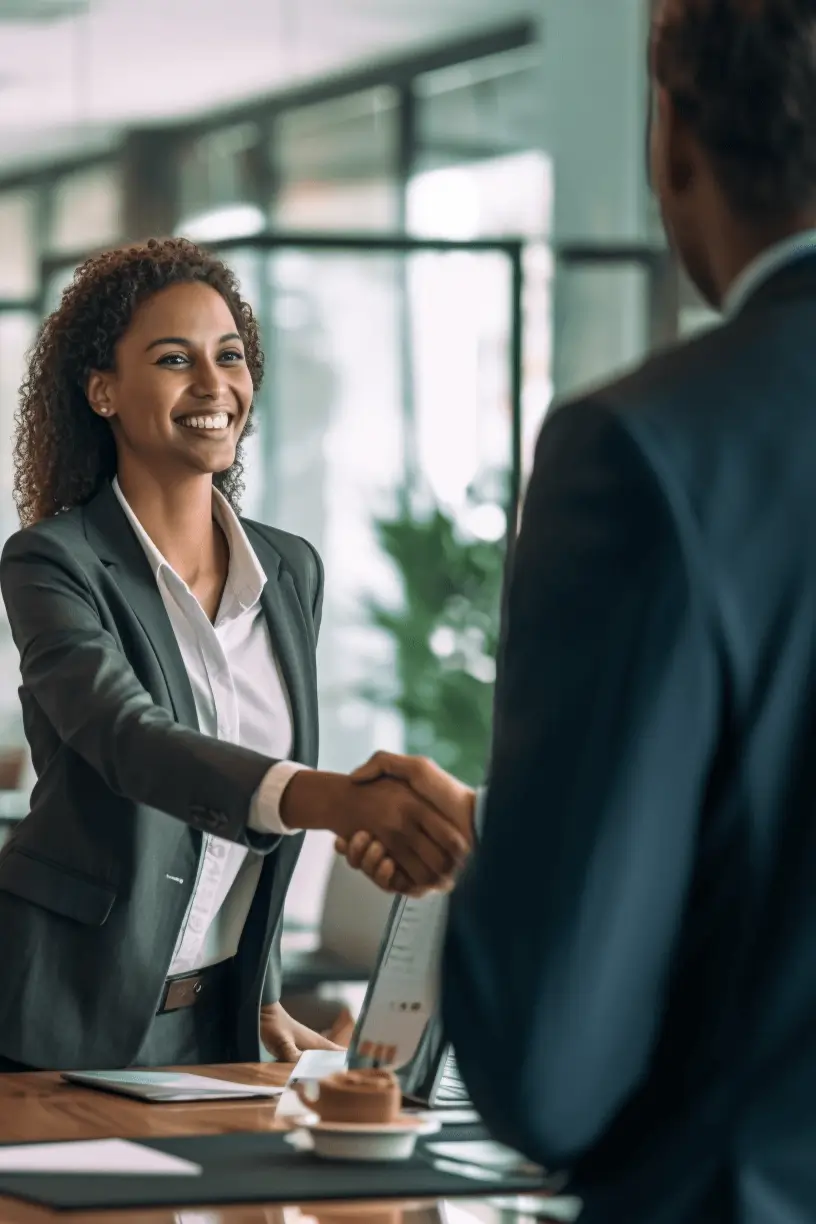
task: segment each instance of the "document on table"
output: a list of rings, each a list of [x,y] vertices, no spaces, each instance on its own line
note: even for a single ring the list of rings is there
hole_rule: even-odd
[[[287,1087],[297,1083],[315,1082],[345,1069],[347,1062],[347,1051],[308,1050],[301,1053],[300,1057],[289,1077]]]
[[[0,1174],[7,1173],[131,1175],[152,1175],[193,1176],[202,1174],[201,1166],[181,1158],[129,1141],[118,1139],[100,1139],[100,1140],[41,1143],[0,1147]]]
[[[246,1099],[255,1097],[268,1098],[280,1096],[283,1088],[223,1080],[192,1073],[141,1071],[90,1071],[86,1072],[64,1072],[61,1077],[67,1081],[87,1087],[134,1097],[156,1103]]]

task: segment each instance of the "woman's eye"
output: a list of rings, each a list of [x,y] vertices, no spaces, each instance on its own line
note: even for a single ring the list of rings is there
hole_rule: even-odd
[[[161,357],[157,363],[158,365],[171,366],[176,366],[188,362],[188,358],[186,354],[178,353],[172,353]]]
[[[237,350],[228,350],[220,354],[219,360],[228,360],[228,362],[240,362],[244,360],[244,356],[243,353]]]

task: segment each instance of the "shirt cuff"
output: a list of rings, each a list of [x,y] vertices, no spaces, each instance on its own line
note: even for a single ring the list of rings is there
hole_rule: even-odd
[[[262,780],[251,801],[248,825],[251,830],[268,835],[291,835],[300,831],[285,826],[280,815],[280,806],[284,791],[292,777],[298,772],[309,767],[293,761],[283,761],[277,763],[270,768]]]

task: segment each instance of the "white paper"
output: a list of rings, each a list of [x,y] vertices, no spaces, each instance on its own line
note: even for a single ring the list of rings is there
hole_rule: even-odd
[[[61,1174],[201,1175],[201,1167],[187,1160],[128,1141],[117,1139],[17,1145],[0,1148],[0,1173],[27,1173],[31,1172]]]
[[[535,1173],[541,1171],[539,1166],[527,1161],[525,1157],[516,1151],[497,1142],[489,1141],[441,1141],[428,1145],[428,1150],[441,1157],[451,1160],[456,1160],[499,1172],[512,1172]]]
[[[445,1108],[441,1109],[422,1109],[418,1111],[423,1116],[442,1123],[442,1125],[459,1126],[478,1124],[481,1120],[480,1115],[474,1109],[466,1108],[459,1109],[453,1108]],[[410,1109],[406,1112],[415,1112]]]
[[[301,1117],[308,1110],[295,1091],[291,1089],[287,1089],[283,1094],[278,1102],[275,1117],[279,1120]]]
[[[302,1053],[287,1082],[287,1086],[297,1083],[312,1082],[322,1079],[345,1069],[347,1064],[347,1051],[308,1050]]]

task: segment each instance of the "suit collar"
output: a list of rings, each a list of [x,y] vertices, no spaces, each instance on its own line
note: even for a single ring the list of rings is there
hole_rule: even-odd
[[[816,230],[806,230],[793,235],[768,247],[747,265],[729,288],[723,306],[725,317],[734,317],[750,299],[764,286],[789,269],[795,269],[803,261],[816,257]]]
[[[177,641],[158,588],[153,569],[142,544],[110,484],[106,483],[83,510],[86,538],[111,574],[150,642],[163,672],[177,722],[198,730],[198,721],[192,692]],[[292,709],[295,758],[305,753],[310,740],[310,668],[314,668],[314,660],[304,658],[304,648],[308,638],[301,608],[290,574],[282,564],[282,557],[264,532],[247,521],[243,526],[247,541],[266,579],[260,595],[261,606],[268,624],[273,647],[285,679]]]
[[[213,517],[225,535],[229,552],[229,573],[227,577],[227,586],[231,597],[237,604],[239,611],[248,613],[258,602],[267,580],[267,576],[250,543],[237,515],[227,500],[217,489],[213,489]],[[118,480],[114,477],[111,488],[146,556],[154,577],[159,583],[170,575],[174,581],[187,585],[155,545],[136,516],[123,493]]]
[[[732,317],[739,319],[776,302],[793,297],[816,297],[816,247],[812,253],[804,254],[794,261],[781,265],[765,280],[757,286]]]
[[[108,567],[124,598],[138,620],[152,647],[165,678],[174,714],[179,723],[198,730],[199,725],[192,691],[176,638],[159,591],[150,561],[110,484],[106,482],[83,510],[86,538],[104,565]]]
[[[282,672],[290,700],[293,724],[293,758],[308,763],[313,726],[317,721],[317,710],[311,711],[316,682],[314,654],[310,646],[311,636],[290,572],[282,563],[282,558],[263,531],[249,521],[243,526],[268,579],[261,594],[261,604],[267,623],[273,648]]]

